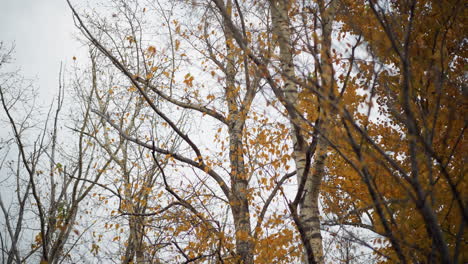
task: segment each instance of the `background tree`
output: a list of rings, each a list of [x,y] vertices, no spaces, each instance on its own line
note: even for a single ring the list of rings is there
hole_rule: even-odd
[[[40,110],[35,103],[37,96],[34,85],[15,72],[2,72],[1,80],[0,95],[5,121],[11,129],[9,137],[1,141],[5,143],[1,168],[7,177],[2,179],[4,184],[12,187],[10,192],[0,198],[0,206],[4,218],[2,223],[6,231],[2,237],[2,257],[5,263],[21,263],[37,257],[43,263],[58,263],[69,257],[68,253],[73,248],[82,235],[76,224],[78,215],[81,210],[80,205],[94,186],[82,180],[91,179],[96,183],[101,175],[85,169],[96,160],[96,149],[85,143],[82,132],[89,119],[89,106],[85,106],[85,111],[79,122],[75,123],[77,133],[74,138],[76,145],[69,148],[59,146],[66,137],[62,134],[60,114],[63,107],[65,87],[62,70],[59,75],[59,95],[44,119],[39,119]],[[5,50],[1,47],[1,66],[10,61],[12,50]],[[14,160],[13,155],[18,156]],[[27,237],[33,237],[32,241]]]

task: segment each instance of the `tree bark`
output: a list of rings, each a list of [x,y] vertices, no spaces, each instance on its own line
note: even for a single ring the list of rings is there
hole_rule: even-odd
[[[299,212],[298,219],[304,232],[304,238],[311,247],[313,254],[313,262],[318,263],[324,263],[323,252],[322,237],[320,231],[319,195],[321,182],[324,174],[324,167],[327,145],[323,135],[327,131],[325,107],[320,107],[319,115],[320,125],[320,133],[316,133],[317,146],[314,158],[313,164],[309,170],[307,167],[308,151],[309,145],[306,141],[300,125],[301,123],[298,113],[289,111],[289,117],[292,129],[292,139],[294,147],[293,155],[299,183],[304,183],[304,192],[299,207]],[[298,109],[298,103],[300,100],[297,87],[294,81],[295,77],[293,56],[294,52],[291,42],[291,30],[289,26],[288,19],[289,2],[284,0],[271,0],[271,14],[273,26],[273,32],[280,49],[280,67],[282,72],[284,83],[283,89],[285,104],[289,104],[294,109]],[[332,4],[325,8],[322,3],[319,3],[322,25],[321,59],[318,65],[321,79],[321,88],[333,98],[334,89],[333,70],[330,58],[331,36],[333,16],[334,16],[334,5]]]
[[[239,56],[234,50],[234,45],[235,41],[231,30],[228,25],[224,23],[226,50],[227,50],[226,63],[226,86],[225,95],[229,114],[227,119],[228,123],[229,143],[229,155],[231,168],[230,172],[231,184],[231,194],[229,198],[231,205],[236,235],[236,252],[238,256],[238,263],[247,264],[254,263],[253,250],[254,246],[251,239],[251,233],[250,214],[248,194],[249,181],[245,168],[243,149],[242,135],[245,122],[245,113],[241,112],[241,108],[236,101],[238,94],[236,87],[235,78],[237,72],[235,66],[236,57]],[[232,1],[228,0],[226,7],[230,19],[232,12]]]

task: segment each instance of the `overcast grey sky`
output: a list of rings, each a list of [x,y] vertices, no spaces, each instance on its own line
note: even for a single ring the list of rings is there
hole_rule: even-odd
[[[67,65],[72,64],[72,57],[77,55],[80,44],[75,39],[74,35],[77,31],[74,26],[71,13],[65,0],[0,0],[0,41],[3,41],[8,47],[13,41],[15,45],[14,64],[14,68],[20,68],[22,72],[23,76],[37,80],[36,84],[40,89],[41,98],[49,101],[56,92],[58,82],[57,78],[61,60]]]

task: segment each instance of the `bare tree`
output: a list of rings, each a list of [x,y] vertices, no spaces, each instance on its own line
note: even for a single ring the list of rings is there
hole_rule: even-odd
[[[85,199],[95,184],[82,181],[89,178],[97,182],[102,173],[96,173],[86,168],[95,161],[95,149],[84,142],[83,133],[89,118],[89,106],[85,106],[85,111],[80,123],[76,123],[77,134],[72,135],[72,141],[77,140],[76,149],[59,147],[68,137],[61,137],[60,130],[61,122],[60,115],[63,106],[65,89],[62,68],[59,74],[59,93],[55,103],[51,106],[44,120],[39,119],[38,108],[34,103],[37,96],[34,89],[34,85],[26,81],[17,73],[10,73],[2,74],[2,82],[0,90],[1,101],[7,124],[11,127],[10,153],[4,153],[1,169],[10,177],[2,180],[14,190],[10,194],[7,188],[5,193],[11,198],[4,200],[4,196],[0,196],[0,204],[8,237],[2,237],[2,254],[6,263],[21,263],[37,256],[44,262],[51,263],[58,263],[67,258],[66,252],[72,249],[81,234],[75,225],[81,202]],[[2,64],[7,61],[11,51],[3,56]],[[33,236],[35,240],[23,242],[23,238]],[[11,159],[12,154],[17,155],[17,159]],[[73,155],[68,155],[69,151],[73,151]],[[109,163],[104,163],[104,169]]]

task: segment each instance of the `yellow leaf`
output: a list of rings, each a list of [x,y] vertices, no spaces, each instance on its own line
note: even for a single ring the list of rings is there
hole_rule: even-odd
[[[153,56],[154,56],[156,52],[156,48],[153,46],[149,46],[147,50],[148,51],[148,55]]]

